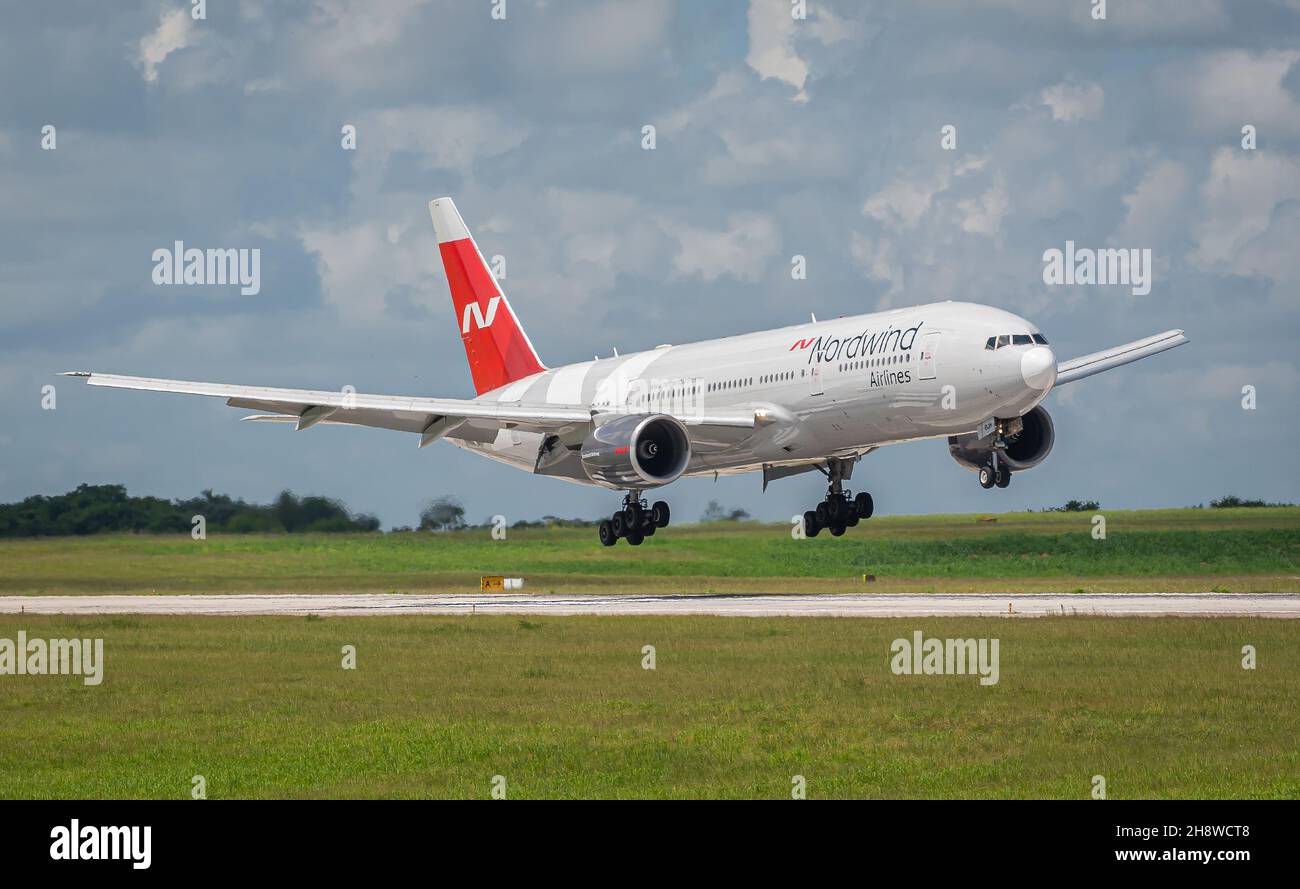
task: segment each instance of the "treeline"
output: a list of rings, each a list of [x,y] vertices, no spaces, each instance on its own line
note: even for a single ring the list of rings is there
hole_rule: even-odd
[[[1291,507],[1296,504],[1281,502],[1275,503],[1257,499],[1245,499],[1232,494],[1221,498],[1211,500],[1209,506],[1214,509],[1229,508],[1266,508]],[[1083,501],[1073,499],[1060,506],[1042,508],[1042,512],[1092,512],[1100,509],[1099,502],[1090,500]],[[1196,504],[1188,508],[1198,509],[1204,508],[1204,504]]]
[[[340,501],[316,496],[299,497],[286,489],[270,504],[253,504],[208,490],[193,499],[168,501],[157,497],[130,497],[123,485],[81,485],[67,494],[29,497],[18,503],[0,504],[0,537],[28,537],[130,532],[149,533],[188,533],[193,527],[193,516],[203,516],[207,532],[253,533],[338,532],[377,531],[381,525],[376,517],[364,514],[353,516]]]
[[[1222,498],[1210,501],[1210,508],[1261,508],[1288,507],[1296,505],[1284,502],[1273,503],[1258,499],[1244,499],[1234,495],[1228,495]]]

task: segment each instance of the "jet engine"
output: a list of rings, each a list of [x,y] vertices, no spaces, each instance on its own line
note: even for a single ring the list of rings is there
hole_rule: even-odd
[[[1054,443],[1054,428],[1050,415],[1039,405],[1021,417],[1001,421],[1003,429],[1002,439],[1007,446],[1001,450],[999,459],[1013,472],[1035,467],[1049,455]],[[977,433],[969,433],[948,438],[951,456],[964,467],[977,471],[988,463],[998,435],[992,433],[981,440]]]
[[[583,469],[592,481],[617,489],[641,489],[665,485],[677,479],[686,469],[691,456],[690,440],[682,422],[670,416],[660,415],[624,415],[598,425],[585,439],[580,452]]]

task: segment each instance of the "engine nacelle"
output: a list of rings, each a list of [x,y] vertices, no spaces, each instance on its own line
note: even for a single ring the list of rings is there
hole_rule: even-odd
[[[686,428],[679,420],[667,415],[625,415],[598,425],[587,437],[580,452],[584,471],[594,482],[618,489],[640,489],[665,485],[677,479],[686,469],[691,456],[690,443]]]
[[[1013,471],[1019,471],[1037,466],[1049,455],[1054,443],[1054,426],[1049,414],[1039,405],[1021,417],[1003,421],[1007,447],[1001,451],[999,459]],[[948,438],[951,456],[961,465],[972,470],[977,470],[989,462],[995,436],[990,435],[981,440],[975,432]]]

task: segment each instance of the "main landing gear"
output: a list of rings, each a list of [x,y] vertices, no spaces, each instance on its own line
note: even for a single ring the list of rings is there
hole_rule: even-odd
[[[654,534],[658,528],[666,527],[670,520],[669,505],[663,501],[657,501],[651,506],[647,506],[646,501],[639,496],[639,492],[629,492],[624,499],[622,508],[614,513],[612,517],[601,521],[598,527],[599,539],[604,546],[614,546],[620,538],[626,539],[629,544],[636,546],[641,544],[645,538]]]
[[[843,489],[842,481],[851,475],[851,463],[843,460],[831,460],[823,471],[830,481],[826,498],[813,509],[804,513],[804,532],[806,537],[816,537],[822,529],[828,529],[833,536],[842,536],[848,528],[856,526],[860,521],[871,517],[874,511],[873,499],[868,492],[858,493],[855,497]]]

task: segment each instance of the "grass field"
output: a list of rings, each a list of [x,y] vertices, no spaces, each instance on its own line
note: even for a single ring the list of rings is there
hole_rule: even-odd
[[[913,592],[1196,592],[1300,592],[1300,508],[1105,511],[1107,539],[1092,539],[1092,514],[1022,513],[873,518],[839,539],[793,540],[788,526],[738,522],[668,528],[636,548],[623,544],[607,549],[597,545],[594,529],[518,529],[496,542],[484,528],[439,534],[303,535],[213,535],[203,542],[180,536],[98,536],[0,540],[0,595],[46,594],[365,591],[476,592],[480,574],[522,576],[534,592],[823,592],[846,591]],[[864,573],[878,578],[867,585]]]
[[[706,618],[543,618],[527,621],[503,617],[231,618],[148,617],[104,619],[0,616],[0,637],[102,637],[105,641],[104,682],[88,688],[76,677],[0,677],[0,797],[189,797],[192,775],[204,775],[208,797],[489,797],[493,775],[503,775],[509,797],[789,797],[793,775],[804,775],[809,797],[1089,797],[1093,775],[1105,776],[1108,797],[1300,797],[1300,626],[1296,622],[1240,619],[1108,619],[1100,618],[871,620]],[[889,670],[890,642],[919,629],[935,637],[994,637],[1000,639],[1000,682],[981,687],[974,676],[895,676]],[[1258,670],[1242,670],[1240,648],[1249,643],[1258,650]],[[357,670],[340,668],[344,644],[357,646]],[[657,669],[641,669],[644,645],[656,646]]]

